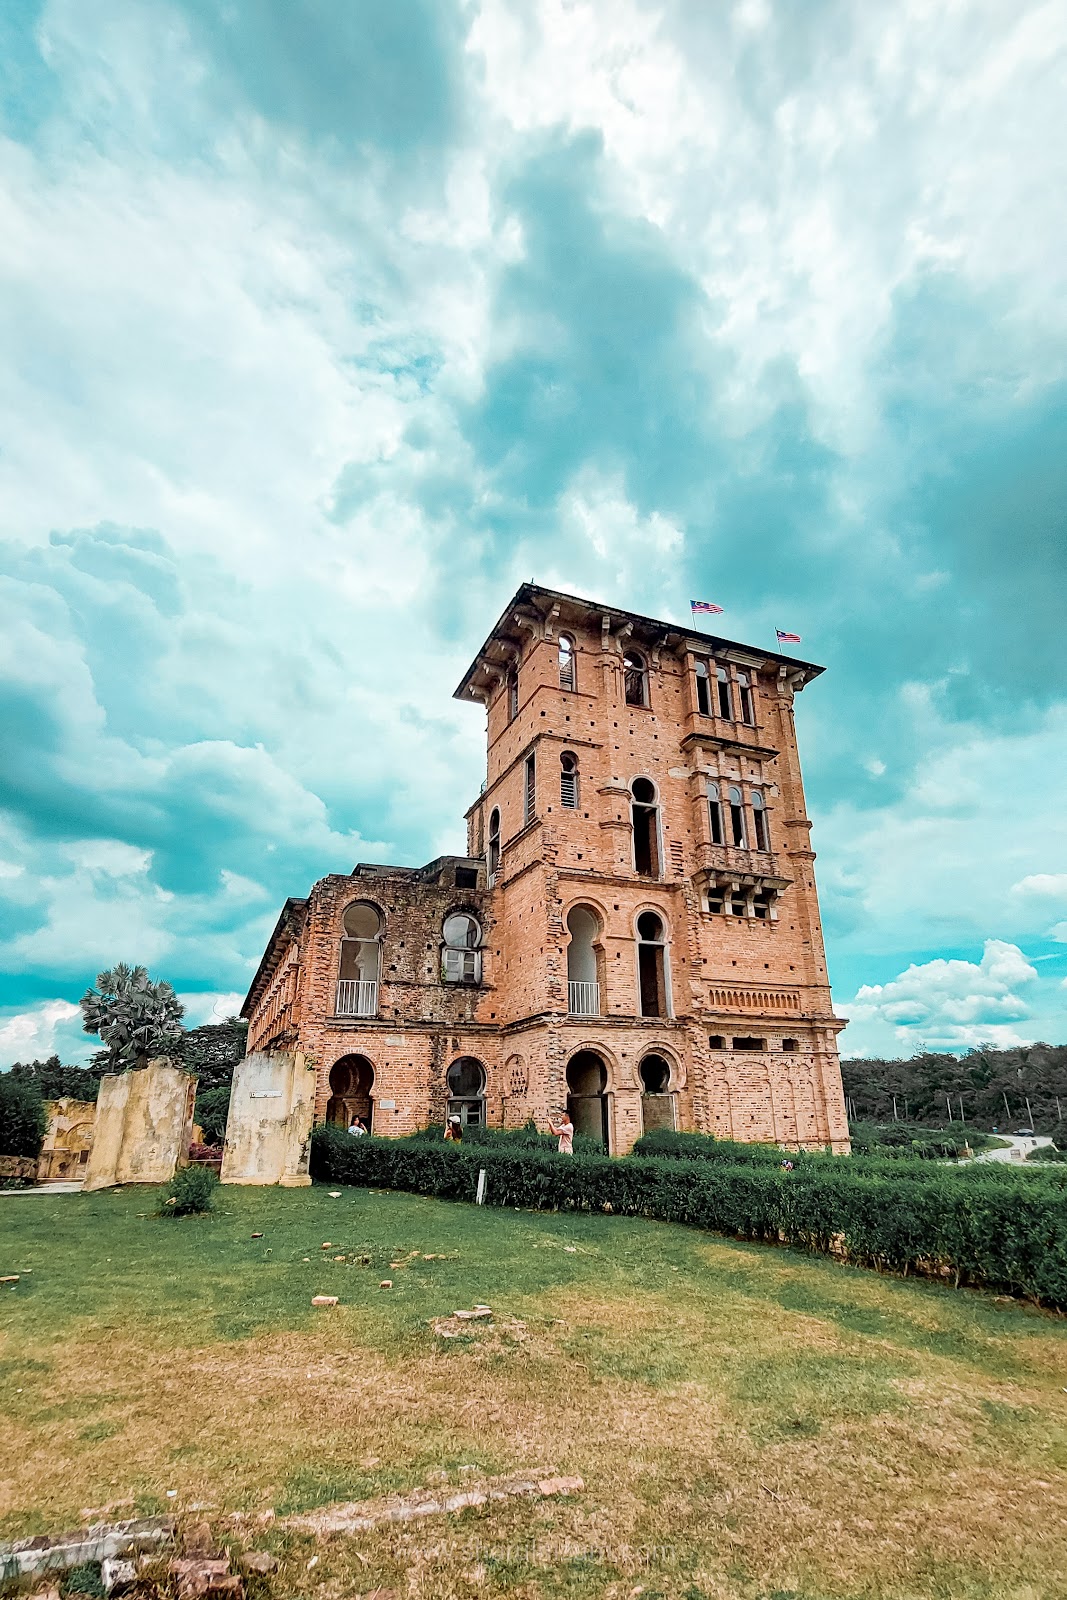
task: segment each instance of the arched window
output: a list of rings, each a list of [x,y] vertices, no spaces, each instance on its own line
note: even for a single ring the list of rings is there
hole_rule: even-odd
[[[519,700],[518,695],[518,673],[517,668],[513,667],[508,671],[506,681],[507,703],[507,713],[509,722],[513,721],[518,713]]]
[[[494,878],[500,867],[500,814],[499,809],[495,808],[490,812],[488,842],[487,865],[487,872],[490,879]]]
[[[713,783],[708,783],[707,790],[711,842],[716,845],[722,845],[724,841],[722,806],[717,785]]]
[[[576,687],[575,650],[574,641],[569,635],[560,634],[558,644],[559,687],[564,690],[573,691]]]
[[[570,752],[564,752],[561,756],[561,806],[567,809],[577,809],[579,805],[578,764],[576,755]]]
[[[566,923],[570,938],[567,948],[568,1010],[570,1014],[596,1016],[600,1014],[600,999],[595,942],[600,932],[600,921],[591,909],[577,905],[567,914]]]
[[[645,911],[637,919],[640,1015],[660,1017],[669,1015],[665,960],[665,928],[662,918],[655,912]]]
[[[464,1125],[483,1125],[485,1120],[485,1101],[486,1073],[481,1063],[472,1057],[460,1057],[449,1067],[446,1080],[448,1097],[447,1112],[449,1116],[458,1115]]]
[[[742,797],[740,789],[736,787],[730,787],[728,792],[732,840],[734,846],[742,849],[747,848]]]
[[[648,706],[648,696],[647,667],[643,656],[634,650],[624,655],[624,690],[626,703],[637,706]]]
[[[737,675],[737,680],[741,711],[741,719],[743,723],[751,726],[755,723],[753,698],[750,675],[740,671]]]
[[[719,717],[729,720],[733,720],[733,712],[728,671],[720,665],[716,670],[716,681]]]
[[[330,1097],[326,1110],[326,1121],[347,1128],[358,1118],[362,1121],[366,1130],[371,1131],[372,1125],[373,1103],[371,1097],[374,1079],[373,1065],[364,1055],[344,1055],[334,1064],[329,1074]]]
[[[582,1049],[571,1058],[566,1068],[567,1100],[566,1105],[577,1132],[598,1139],[607,1150],[609,1144],[606,1088],[607,1074],[603,1060],[594,1050]]]
[[[659,1054],[649,1054],[643,1058],[640,1064],[639,1071],[643,1094],[662,1095],[668,1092],[670,1080],[670,1063]]]
[[[762,792],[754,789],[751,793],[751,801],[753,816],[755,849],[763,851],[770,850],[768,821]]]
[[[348,907],[343,914],[344,936],[341,941],[339,976],[334,1009],[337,1015],[372,1016],[377,1015],[383,925],[380,910],[368,901],[358,901]]]
[[[631,810],[633,831],[634,865],[636,873],[643,876],[658,877],[660,873],[659,856],[658,812],[654,785],[647,778],[636,778],[631,785],[632,801]]]
[[[454,912],[445,918],[443,927],[444,947],[442,957],[442,976],[446,983],[479,983],[481,976],[481,929],[476,919],[467,912]]]
[[[696,692],[697,708],[700,715],[711,716],[711,696],[709,670],[707,660],[698,657],[695,661]]]

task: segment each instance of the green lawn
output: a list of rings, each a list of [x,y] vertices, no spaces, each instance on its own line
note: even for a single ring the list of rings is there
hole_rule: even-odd
[[[585,1493],[571,1500],[518,1503],[319,1545],[267,1521],[255,1537],[283,1558],[276,1594],[347,1600],[380,1584],[412,1597],[746,1597],[1040,1600],[1067,1592],[1067,1322],[1032,1309],[650,1222],[479,1209],[398,1194],[306,1191],[221,1189],[213,1217],[159,1220],[156,1190],[0,1198],[0,1272],[22,1272],[20,1283],[0,1291],[0,1534],[58,1530],[93,1515],[203,1506],[206,1517],[290,1511],[443,1481],[538,1467],[585,1478]],[[498,1325],[449,1342],[434,1336],[431,1320],[480,1300],[493,1305]],[[311,1310],[314,1293],[338,1294],[337,1310]]]

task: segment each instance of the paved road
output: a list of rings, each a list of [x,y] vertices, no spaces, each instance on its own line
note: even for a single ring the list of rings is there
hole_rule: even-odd
[[[4,1190],[0,1190],[0,1194],[9,1196],[18,1195],[54,1194],[75,1193],[80,1192],[83,1186],[82,1181],[55,1181],[26,1188]]]
[[[1026,1137],[1002,1135],[996,1137],[1010,1140],[1010,1148],[1000,1148],[984,1152],[974,1158],[978,1161],[996,1162],[1013,1161],[1024,1161],[1034,1149],[1050,1145],[1054,1142],[1051,1137],[1043,1136]]]

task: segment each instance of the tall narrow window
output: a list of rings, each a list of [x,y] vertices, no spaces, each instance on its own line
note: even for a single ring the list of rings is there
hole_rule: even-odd
[[[600,1015],[600,999],[595,942],[600,934],[600,922],[594,912],[587,907],[575,906],[569,912],[565,923],[571,938],[567,948],[568,1010],[571,1015]]]
[[[481,930],[475,918],[467,913],[455,912],[445,918],[443,929],[442,977],[446,983],[479,983],[481,975]]]
[[[730,787],[728,793],[731,824],[732,843],[736,847],[744,849],[747,845],[744,822],[744,812],[740,788]]]
[[[656,913],[648,911],[641,914],[637,922],[638,946],[638,967],[640,1015],[661,1017],[669,1014],[665,973],[665,933],[663,921]]]
[[[753,697],[750,676],[746,673],[738,672],[737,679],[742,722],[753,727],[755,722]]]
[[[341,941],[339,974],[335,1000],[336,1015],[376,1016],[378,1008],[378,994],[381,960],[382,918],[377,908],[368,902],[360,901],[348,906],[343,917],[344,936]]]
[[[711,716],[711,693],[708,662],[701,658],[697,658],[695,662],[696,690],[697,709],[700,715]]]
[[[558,652],[559,684],[561,689],[573,691],[576,686],[574,643],[573,639],[564,633],[559,636]]]
[[[560,783],[562,807],[566,809],[577,809],[579,804],[578,771],[577,757],[572,752],[564,752],[561,756],[561,774]]]
[[[722,806],[717,785],[708,783],[708,799],[711,842],[716,845],[722,845],[724,840]]]
[[[634,865],[636,873],[643,876],[656,877],[660,876],[658,825],[658,811],[654,785],[646,778],[636,778],[631,785],[632,801],[631,810],[633,831]]]
[[[507,698],[508,722],[512,721],[517,717],[519,704],[518,693],[518,673],[516,668],[511,668],[507,675]]]
[[[536,755],[532,753],[526,757],[524,765],[524,784],[523,799],[524,813],[524,826],[533,820],[536,813]]]
[[[751,796],[753,819],[755,848],[761,851],[768,851],[770,847],[768,821],[762,793],[758,790],[753,790]]]
[[[626,704],[638,706],[648,706],[648,696],[647,667],[643,656],[634,650],[624,655],[624,687]]]
[[[499,809],[495,808],[490,813],[487,861],[487,871],[490,878],[494,878],[500,867],[500,814]]]
[[[719,716],[725,719],[733,720],[733,714],[729,678],[727,670],[721,666],[716,669],[716,684]]]
[[[485,1121],[485,1101],[486,1073],[481,1063],[472,1057],[461,1057],[449,1067],[446,1078],[448,1099],[447,1111],[450,1116],[458,1116],[464,1125],[482,1126]]]

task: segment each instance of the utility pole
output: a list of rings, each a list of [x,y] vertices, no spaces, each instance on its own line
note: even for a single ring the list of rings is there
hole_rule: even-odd
[[[1057,1121],[1063,1121],[1059,1097],[1056,1097],[1057,1115]]]
[[[1027,1109],[1027,1126],[1033,1128],[1033,1120],[1029,1101],[1028,1097],[1024,1096]]]
[[[948,1119],[951,1125],[953,1119],[952,1107],[950,1095],[946,1091],[946,1102],[948,1110]]]
[[[1002,1091],[1002,1097],[1004,1101],[1007,1118],[1009,1122],[1012,1120],[1011,1115],[1010,1107],[1007,1100],[1006,1091]]]
[[[960,1120],[962,1124],[965,1120],[962,1095],[959,1096]]]
[[[894,1093],[893,1098],[893,1115],[894,1121],[898,1121],[897,1106],[897,1097]]]

